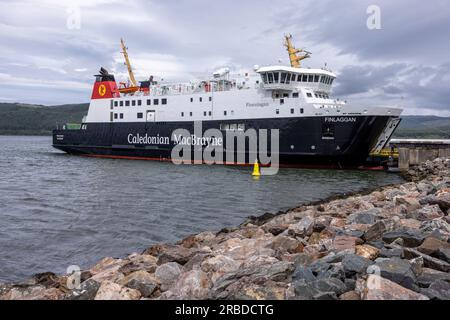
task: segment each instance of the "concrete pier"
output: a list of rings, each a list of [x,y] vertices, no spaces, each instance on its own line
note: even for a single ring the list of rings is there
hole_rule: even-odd
[[[422,163],[428,160],[433,160],[437,158],[450,158],[450,140],[421,139],[392,139],[390,142],[390,146],[398,149],[399,156],[398,163],[398,168],[401,170],[408,170],[410,166],[420,165]]]

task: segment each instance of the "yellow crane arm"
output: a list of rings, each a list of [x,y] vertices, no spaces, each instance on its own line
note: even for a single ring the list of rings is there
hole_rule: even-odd
[[[290,35],[285,35],[285,45],[287,49],[289,56],[290,62],[292,67],[296,68],[300,68],[300,63],[301,61],[310,57],[310,54],[302,49],[296,49],[292,43],[292,36]],[[304,53],[304,55],[298,55],[302,53]]]
[[[122,38],[121,40],[122,53],[124,56],[126,65],[128,70],[129,76],[132,86],[136,87],[137,85],[136,79],[135,79],[131,65],[129,59],[125,44]]]

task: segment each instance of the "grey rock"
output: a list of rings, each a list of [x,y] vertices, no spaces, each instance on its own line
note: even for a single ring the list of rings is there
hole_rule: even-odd
[[[409,248],[404,248],[404,254],[407,259],[411,259],[417,257],[422,257],[424,261],[424,265],[425,267],[434,269],[439,271],[446,272],[450,272],[450,264],[442,260],[434,258],[419,251],[415,249]]]
[[[411,267],[411,264],[406,260],[401,259],[397,258],[392,258],[388,260],[376,263],[375,265],[379,270],[381,278],[382,277],[392,281],[406,288],[416,291],[418,291],[418,288],[416,284],[416,277]]]
[[[136,279],[132,279],[126,286],[129,288],[134,289],[139,291],[143,297],[149,297],[155,292],[158,287],[158,283],[147,282],[149,281],[143,282]]]
[[[377,215],[382,211],[378,208],[374,208],[363,212],[350,214],[347,219],[348,223],[353,224],[368,224],[372,225],[379,219]]]
[[[380,239],[383,234],[388,230],[386,223],[382,220],[378,221],[374,224],[365,232],[363,237],[366,242],[372,241]]]
[[[294,295],[293,299],[298,300],[311,300],[313,299],[315,295],[321,294],[321,292],[315,288],[313,287],[303,279],[293,282],[292,284],[294,291],[295,297]]]
[[[421,221],[427,221],[441,218],[445,215],[444,214],[441,210],[438,205],[427,205],[423,207],[422,207],[407,215],[407,218],[414,219]]]
[[[92,300],[94,299],[101,284],[93,279],[89,279],[85,281],[80,285],[80,289],[72,291],[67,297],[66,299],[71,300]]]
[[[380,250],[379,257],[384,258],[389,258],[396,257],[400,258],[403,257],[403,249],[399,248],[390,249],[384,248]]]
[[[382,237],[383,241],[387,243],[391,243],[398,239],[402,239],[403,241],[404,246],[412,248],[413,247],[417,247],[421,245],[425,238],[422,233],[416,230],[415,230],[409,229],[411,230],[403,230],[388,232],[384,233]]]
[[[321,292],[333,292],[337,294],[338,295],[343,294],[346,290],[347,288],[345,284],[340,280],[336,278],[331,278],[327,279],[320,279],[310,283],[311,286]]]
[[[417,282],[419,286],[423,288],[427,288],[434,282],[440,280],[448,282],[450,282],[450,274],[445,272],[438,271],[433,269],[425,268],[423,268],[421,275],[417,277]]]
[[[429,288],[421,290],[421,293],[427,296],[432,300],[450,300],[450,283],[447,282],[442,280],[437,280],[431,284]]]
[[[348,279],[348,278],[344,280],[344,285],[345,283],[346,288],[345,292],[347,292],[355,290],[357,281],[353,279]]]
[[[306,281],[307,282],[311,282],[316,280],[316,278],[312,272],[310,268],[302,266],[298,266],[295,270],[292,277],[293,281],[301,280],[302,279]]]
[[[178,263],[174,262],[170,262],[159,266],[158,267],[155,272],[155,275],[158,279],[161,284],[161,287],[163,291],[165,291],[173,284],[177,281],[181,273],[181,267]]]
[[[450,263],[450,249],[441,248],[434,254],[434,258],[435,257],[439,259],[448,262],[446,263]]]
[[[317,274],[317,279],[322,279],[335,278],[339,279],[343,281],[345,280],[345,272],[343,268],[342,264],[331,264],[327,271],[322,271]]]
[[[379,241],[371,241],[367,242],[367,244],[381,250],[382,249],[384,248],[384,242],[381,240],[377,240]]]
[[[313,300],[339,300],[336,294],[337,293],[331,292],[321,292],[323,293],[319,293],[313,296]]]
[[[367,268],[371,263],[372,262],[368,259],[364,258],[355,254],[347,254],[342,261],[342,265],[345,272],[347,276],[351,276],[355,274],[359,274],[365,272]]]

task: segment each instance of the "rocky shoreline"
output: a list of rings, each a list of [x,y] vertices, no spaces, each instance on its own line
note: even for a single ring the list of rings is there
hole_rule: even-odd
[[[50,273],[39,274],[25,282],[16,284],[0,284],[0,300],[25,299],[128,299],[224,299],[375,300],[399,299],[418,300],[450,300],[450,159],[438,159],[411,170],[407,173],[410,182],[394,186],[387,186],[374,191],[301,206],[276,215],[269,214],[256,218],[251,218],[237,228],[224,229],[217,233],[205,232],[187,237],[175,244],[156,244],[141,253],[134,253],[123,259],[105,258],[88,270],[60,276]]]

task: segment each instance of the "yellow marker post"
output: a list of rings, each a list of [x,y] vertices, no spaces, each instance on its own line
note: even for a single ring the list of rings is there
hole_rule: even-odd
[[[253,170],[252,176],[255,177],[260,177],[261,173],[260,172],[258,160],[255,160]]]

